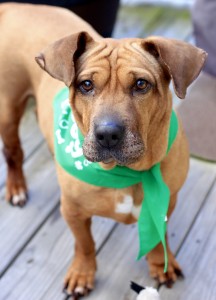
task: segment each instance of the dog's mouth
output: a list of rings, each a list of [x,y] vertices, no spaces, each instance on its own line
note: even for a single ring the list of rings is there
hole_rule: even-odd
[[[112,157],[103,161],[102,162],[102,163],[107,164],[109,164],[114,162],[114,159]]]
[[[136,162],[144,154],[145,150],[144,144],[140,137],[129,132],[127,132],[122,142],[118,146],[109,148],[101,147],[96,141],[94,135],[86,135],[83,145],[83,154],[89,161],[94,162],[98,162],[106,169],[110,169],[116,165],[123,166],[127,166]]]
[[[108,159],[104,161],[100,162],[99,163],[103,169],[108,170],[110,170],[114,168],[115,166],[116,168],[117,162],[112,158]]]

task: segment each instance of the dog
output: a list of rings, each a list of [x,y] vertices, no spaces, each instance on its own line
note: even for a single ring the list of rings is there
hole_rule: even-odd
[[[0,132],[4,146],[3,150],[7,164],[8,172],[6,186],[6,199],[14,205],[24,206],[27,199],[27,188],[22,168],[23,154],[18,134],[18,128],[28,97],[33,95],[36,99],[38,123],[52,153],[54,153],[55,139],[53,129],[54,120],[53,107],[53,100],[58,92],[66,85],[69,89],[69,102],[77,125],[83,137],[83,153],[89,163],[97,163],[105,174],[116,167],[143,172],[159,163],[163,179],[169,189],[170,197],[167,215],[168,220],[176,204],[177,195],[187,176],[189,161],[187,141],[180,120],[178,120],[178,131],[171,148],[167,154],[170,121],[172,112],[172,98],[169,86],[171,80],[176,94],[180,98],[184,98],[188,87],[200,73],[206,58],[206,52],[182,41],[157,37],[124,39],[120,40],[102,38],[91,26],[74,14],[62,8],[24,4],[0,4],[0,30],[1,34],[0,57]],[[140,183],[121,188],[102,187],[82,181],[68,173],[57,161],[56,168],[61,191],[61,213],[68,224],[75,238],[75,254],[65,278],[64,284],[68,293],[84,294],[93,289],[96,269],[95,248],[90,229],[92,215],[108,217],[127,224],[137,221],[145,191]],[[164,273],[164,252],[161,242],[154,246],[147,256],[150,275],[161,283],[175,281],[182,271],[170,249],[167,242],[168,268]],[[159,207],[155,206],[155,212]]]

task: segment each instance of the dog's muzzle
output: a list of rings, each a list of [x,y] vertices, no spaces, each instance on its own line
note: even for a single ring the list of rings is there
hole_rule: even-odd
[[[104,116],[103,118],[99,118],[94,120],[94,124],[89,132],[86,136],[84,140],[83,147],[83,153],[85,157],[89,160],[93,162],[101,162],[108,163],[114,161],[119,165],[127,165],[131,163],[137,161],[144,152],[145,148],[142,140],[138,133],[133,133],[125,123],[120,119],[116,117],[112,116]]]

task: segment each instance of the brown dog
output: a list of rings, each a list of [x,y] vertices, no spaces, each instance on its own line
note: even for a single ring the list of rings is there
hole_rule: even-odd
[[[204,63],[206,55],[202,50],[180,41],[156,37],[144,39],[130,39],[118,40],[101,38],[90,26],[69,11],[55,7],[9,4],[2,4],[0,8],[0,30],[1,34],[0,57],[0,131],[4,146],[4,152],[8,167],[7,190],[7,200],[16,205],[23,205],[26,200],[26,186],[22,168],[23,155],[18,135],[18,126],[28,97],[32,95],[36,98],[39,124],[52,152],[54,143],[52,102],[57,92],[66,84],[70,90],[70,101],[77,124],[85,138],[83,148],[84,154],[89,160],[99,162],[104,169],[110,169],[119,164],[135,170],[147,170],[160,161],[164,179],[171,192],[168,218],[175,207],[177,194],[186,178],[188,167],[188,152],[187,143],[180,123],[176,139],[168,155],[166,155],[168,140],[169,125],[172,107],[171,93],[169,89],[170,80],[172,80],[177,96],[184,99],[187,88],[198,75]],[[88,289],[93,289],[96,266],[94,242],[90,232],[91,218],[94,215],[106,216],[128,224],[136,221],[143,197],[143,191],[140,183],[124,189],[117,189],[97,187],[78,180],[67,173],[57,164],[57,170],[61,193],[61,211],[76,239],[75,255],[65,279],[68,293],[75,292],[83,293]],[[162,246],[158,244],[147,256],[151,276],[162,282],[169,280],[175,281],[180,272],[180,268],[168,247],[169,262],[167,274],[163,272],[164,258]],[[123,209],[126,199],[132,199],[130,210]],[[34,56],[45,48],[43,52],[36,57],[37,61],[47,73],[42,71],[34,61]],[[102,124],[105,129],[98,136],[97,129]],[[111,129],[106,127],[109,122],[113,123]]]

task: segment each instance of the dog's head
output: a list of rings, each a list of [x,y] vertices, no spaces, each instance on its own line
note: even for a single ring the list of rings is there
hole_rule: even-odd
[[[138,163],[147,159],[154,163],[158,162],[166,152],[168,137],[169,122],[172,106],[169,88],[170,79],[172,80],[175,92],[180,99],[185,97],[187,88],[198,75],[205,61],[206,53],[200,49],[181,41],[156,37],[152,37],[144,39],[125,39],[121,40],[107,39],[95,41],[84,31],[64,38],[51,45],[35,58],[42,68],[55,78],[65,82],[70,89],[70,99],[73,112],[79,127],[85,137],[83,147],[83,151],[88,160],[102,163],[103,167],[110,168],[116,165],[124,165],[139,169]]]

